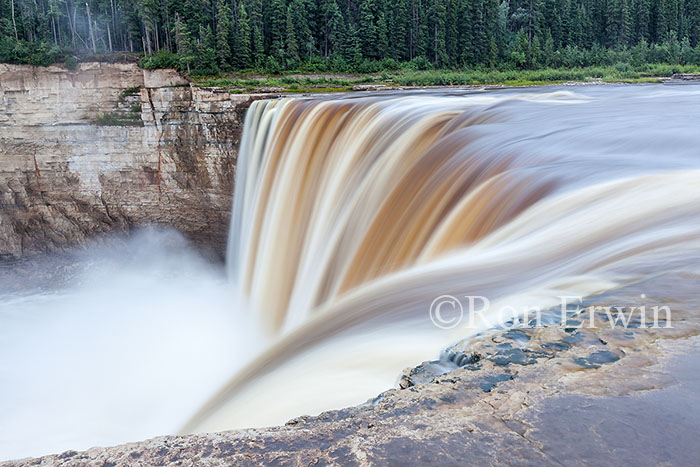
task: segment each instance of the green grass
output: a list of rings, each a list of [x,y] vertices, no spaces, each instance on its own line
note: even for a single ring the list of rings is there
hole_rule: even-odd
[[[343,87],[328,87],[306,88],[301,88],[293,87],[284,89],[286,93],[316,93],[339,92],[348,92],[353,90],[353,88],[349,86]]]
[[[98,114],[94,122],[96,125],[103,126],[143,126],[143,123],[140,117],[140,113],[132,112],[107,112]]]
[[[573,68],[548,68],[536,70],[438,70],[416,71],[399,70],[380,73],[351,75],[295,74],[290,72],[284,75],[250,75],[238,74],[211,76],[193,76],[193,81],[197,86],[224,88],[233,93],[266,92],[274,91],[296,93],[345,92],[352,90],[354,86],[364,84],[376,84],[397,87],[419,87],[485,85],[526,86],[578,82],[633,83],[656,83],[662,77],[669,77],[675,73],[700,73],[700,66],[692,65],[648,64],[633,66],[628,63],[621,63],[610,66],[600,66]]]
[[[139,86],[135,86],[133,87],[129,87],[124,89],[120,94],[118,98],[118,103],[122,103],[126,101],[128,97],[131,97],[136,96],[140,94],[140,88]]]

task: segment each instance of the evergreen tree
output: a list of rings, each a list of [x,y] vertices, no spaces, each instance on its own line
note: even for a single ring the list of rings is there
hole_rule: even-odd
[[[217,23],[216,28],[216,48],[219,66],[223,69],[228,69],[231,63],[232,57],[230,40],[232,33],[232,15],[231,10],[226,0],[217,0],[217,12],[216,19]]]
[[[206,27],[200,27],[200,40],[196,52],[195,64],[199,73],[208,74],[218,74],[216,46],[216,41],[211,26],[207,25]]]
[[[233,50],[233,62],[236,68],[240,69],[249,67],[252,63],[251,56],[251,32],[247,12],[244,4],[241,0],[238,5],[238,9],[233,41],[234,45]]]
[[[397,60],[410,60],[410,45],[411,15],[411,0],[398,0],[393,8],[387,10],[387,18],[389,56]],[[454,20],[453,25],[457,22],[456,14],[450,17]]]
[[[299,51],[294,26],[293,17],[291,5],[287,9],[286,28],[285,53],[288,68],[293,64],[296,64],[299,60]]]
[[[42,65],[64,60],[74,63],[73,54],[121,51],[144,53],[144,66],[175,66],[193,73],[218,69],[264,67],[275,72],[302,60],[314,65],[320,57],[330,60],[327,65],[319,64],[319,68],[352,66],[364,70],[392,67],[388,61],[380,65],[378,61],[389,58],[399,61],[412,61],[415,69],[456,67],[515,66],[524,68],[542,66],[608,64],[619,58],[640,66],[645,61],[693,64],[700,60],[700,0],[265,0],[87,0],[87,4],[74,0],[0,0],[0,61]]]
[[[680,46],[679,63],[685,65],[692,63],[694,52],[693,48],[690,41],[687,36],[681,40]]]
[[[518,31],[512,45],[510,55],[510,59],[515,66],[522,68],[526,68],[530,60],[530,45],[527,32],[526,32],[524,27]]]
[[[357,32],[353,25],[350,22],[345,29],[346,32],[343,36],[341,53],[343,58],[350,63],[357,64],[362,60],[362,53]]]
[[[180,66],[186,69],[188,73],[191,71],[191,66],[195,60],[195,50],[190,32],[186,22],[177,16],[176,19],[175,38],[177,50],[179,57],[179,62]]]
[[[634,40],[635,43],[639,43],[643,40],[647,41],[651,39],[649,26],[651,15],[650,0],[635,0],[633,18]]]
[[[430,24],[429,35],[431,44],[430,51],[431,60],[436,66],[440,67],[447,64],[446,45],[446,6],[444,0],[431,0],[431,6],[428,15],[430,19]],[[484,24],[481,24],[475,28],[483,31]],[[475,3],[481,5],[482,0],[475,0]]]
[[[542,51],[542,65],[549,66],[553,64],[555,53],[555,44],[553,36],[548,29],[545,36],[545,40]]]
[[[205,27],[209,22],[208,7],[204,0],[184,0],[184,4],[181,19],[187,20],[187,24],[191,31],[195,33],[200,30],[201,27]],[[156,0],[141,0],[144,1],[158,1]]]
[[[151,55],[154,50],[154,40],[157,36],[156,32],[158,12],[158,6],[155,0],[141,0],[140,9],[139,7],[140,18],[143,25],[144,51]],[[94,36],[90,23],[88,23],[88,30],[92,32],[90,41],[93,45],[93,51],[95,51]],[[89,7],[86,2],[87,15],[90,16]]]
[[[337,55],[342,53],[344,37],[346,33],[344,20],[342,14],[335,1],[333,1],[333,7],[330,13],[330,18],[328,31],[329,51],[329,55]]]
[[[262,63],[264,60],[264,53],[265,55],[263,36],[263,27],[262,0],[251,0],[249,6],[250,15],[249,16],[250,38],[250,42],[251,58],[254,63]]]
[[[628,4],[628,0],[608,0],[607,7],[607,15],[606,46],[613,48],[617,46],[627,47],[632,37],[632,28],[630,12]]]
[[[286,33],[286,27],[287,11],[284,0],[272,0],[270,7],[270,29],[269,34],[271,42],[270,49],[270,55],[280,63],[284,62],[284,57],[285,53],[284,48],[284,41]]]
[[[685,10],[683,14],[684,18],[686,18],[686,34],[690,42],[691,46],[697,46],[700,41],[700,0],[685,0],[684,5]]]
[[[309,25],[308,18],[309,15],[306,2],[305,0],[293,0],[290,4],[289,8],[291,11],[294,32],[300,58],[307,59],[316,53],[315,41]]]
[[[363,55],[369,58],[378,58],[377,41],[378,36],[377,32],[375,14],[376,5],[375,4],[375,0],[362,0],[360,7],[359,18],[359,26],[358,30],[360,45]]]

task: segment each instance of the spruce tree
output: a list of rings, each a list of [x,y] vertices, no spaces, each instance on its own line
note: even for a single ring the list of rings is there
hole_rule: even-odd
[[[294,32],[297,43],[299,57],[303,59],[307,59],[316,53],[315,41],[308,22],[309,13],[307,9],[307,4],[305,0],[292,0],[289,7],[291,9]]]
[[[244,3],[241,1],[238,6],[237,18],[235,27],[233,43],[234,43],[233,52],[233,62],[236,68],[241,69],[248,68],[251,64],[251,34],[248,15]]]
[[[186,22],[177,16],[176,18],[175,31],[175,40],[179,57],[179,63],[180,67],[190,73],[191,71],[191,66],[195,60],[195,49],[193,44],[192,37]]]
[[[342,50],[341,52],[344,59],[351,64],[358,64],[362,59],[362,53],[358,36],[355,27],[349,22],[346,27],[346,32],[343,37],[342,46]]]
[[[262,0],[250,0],[249,7],[245,9],[249,14],[250,39],[251,61],[255,63],[262,63],[264,60],[264,52],[263,27]]]
[[[230,41],[232,33],[232,14],[229,6],[227,0],[217,0],[216,29],[216,47],[218,62],[219,66],[223,69],[229,69],[232,61],[231,45]]]
[[[345,35],[346,35],[345,24],[342,14],[335,1],[333,1],[333,7],[331,11],[328,31],[329,51],[329,55],[333,56],[342,54],[343,43]]]
[[[287,11],[284,0],[272,0],[270,7],[270,29],[269,34],[271,42],[270,49],[270,55],[280,63],[284,61],[285,50],[284,49],[284,41],[286,33],[286,27]]]
[[[378,35],[376,21],[376,5],[375,0],[362,0],[360,7],[358,33],[362,52],[365,57],[374,59],[379,58],[378,49]]]
[[[295,32],[291,5],[287,8],[286,27],[285,54],[288,69],[299,61],[299,51]]]

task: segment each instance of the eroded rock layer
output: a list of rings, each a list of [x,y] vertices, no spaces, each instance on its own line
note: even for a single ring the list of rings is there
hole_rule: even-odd
[[[80,244],[97,234],[115,231],[124,232],[141,225],[163,225],[177,228],[198,244],[222,254],[224,250],[232,196],[237,150],[241,134],[244,111],[255,97],[247,95],[233,95],[192,86],[175,72],[166,70],[146,71],[131,63],[84,63],[74,70],[52,67],[45,68],[0,64],[0,259],[15,258]]]

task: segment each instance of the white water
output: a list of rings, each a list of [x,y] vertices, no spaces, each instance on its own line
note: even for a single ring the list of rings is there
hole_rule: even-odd
[[[154,230],[141,232],[124,244],[116,240],[77,255],[73,262],[86,266],[67,287],[0,297],[0,459],[8,459],[124,442],[174,432],[208,395],[229,376],[229,368],[236,368],[264,342],[255,336],[255,328],[246,316],[231,309],[232,292],[221,270],[193,253],[178,233]]]
[[[587,295],[670,270],[698,271],[700,246],[700,92],[697,87],[638,86],[492,92],[449,96],[433,93],[325,101],[287,101],[255,104],[249,113],[241,151],[229,249],[229,285],[220,270],[182,248],[159,248],[162,239],[135,238],[115,259],[105,250],[94,251],[86,261],[103,265],[98,276],[55,292],[0,298],[1,342],[0,459],[128,441],[179,430],[198,431],[281,423],[295,416],[362,402],[393,385],[402,368],[436,357],[442,347],[485,328],[444,330],[433,327],[427,312],[437,295],[486,295],[494,302],[512,305],[555,305],[558,295]]]

